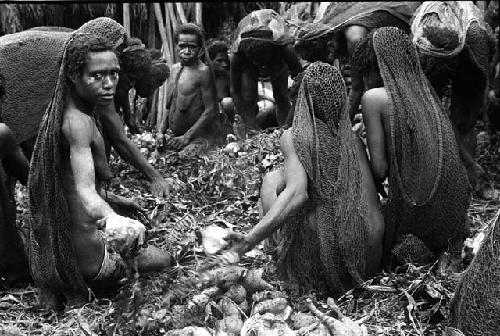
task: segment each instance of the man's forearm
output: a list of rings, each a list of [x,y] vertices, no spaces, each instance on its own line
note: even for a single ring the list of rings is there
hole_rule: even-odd
[[[214,121],[215,119],[215,113],[211,110],[209,110],[204,112],[191,128],[186,132],[184,136],[189,140],[187,141],[191,141],[203,133],[203,130],[207,129],[210,123]]]
[[[119,141],[114,142],[110,139],[112,145],[118,153],[123,159],[131,164],[139,171],[145,175],[150,180],[161,176],[148,162],[139,149],[132,141],[127,138]]]
[[[248,251],[250,250],[260,242],[272,234],[284,223],[287,218],[296,214],[304,204],[307,199],[306,195],[285,188],[280,194],[272,206],[267,213],[251,231],[246,235],[245,240],[247,244],[246,249]]]

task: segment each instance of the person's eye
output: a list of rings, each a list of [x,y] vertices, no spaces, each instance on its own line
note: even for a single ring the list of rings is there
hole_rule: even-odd
[[[101,80],[103,77],[101,73],[93,73],[95,74],[91,74],[90,77],[95,80]]]
[[[119,72],[117,71],[111,71],[110,73],[110,77],[114,80],[118,79],[119,77]]]

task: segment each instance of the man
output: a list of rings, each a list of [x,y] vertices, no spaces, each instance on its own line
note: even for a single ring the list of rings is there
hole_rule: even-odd
[[[217,95],[217,100],[220,107],[220,111],[226,115],[230,123],[234,122],[234,104],[230,94],[230,81],[229,70],[230,64],[227,44],[223,41],[219,40],[208,41],[207,51],[213,65],[213,69],[215,77],[215,84]]]
[[[21,280],[29,279],[28,263],[21,238],[18,233],[16,227],[16,205],[12,188],[9,184],[8,174],[17,178],[23,185],[27,184],[29,164],[20,147],[16,144],[14,136],[12,132],[4,123],[0,123],[0,287],[8,287]],[[0,75],[0,112],[2,107],[2,102],[4,94],[4,86],[3,79]]]
[[[364,84],[368,89],[362,97],[362,114],[365,125],[371,170],[377,185],[389,178],[389,196],[385,217],[387,229],[385,240],[385,263],[389,261],[389,253],[394,241],[407,234],[415,235],[433,252],[439,256],[439,271],[449,270],[455,272],[460,270],[462,244],[467,235],[466,216],[470,194],[470,189],[465,170],[459,158],[457,145],[451,125],[423,72],[415,49],[406,33],[395,27],[384,27],[374,31],[358,44],[352,58],[352,64],[364,79]],[[448,263],[448,255],[452,255],[452,262]]]
[[[71,31],[50,27],[46,29],[34,29],[0,37],[0,72],[6,80],[6,94],[2,116],[3,121],[7,124],[14,134],[16,138],[29,160],[42,117],[49,104],[55,87],[60,64],[63,54],[65,42],[71,37]],[[168,183],[159,172],[152,167],[133,142],[126,136],[122,122],[116,111],[114,104],[106,106],[108,113],[102,113],[102,122],[105,136],[121,157],[130,163],[151,181],[151,190],[154,196],[163,197],[169,194]],[[127,43],[127,37],[124,28],[113,19],[102,17],[90,21],[80,27],[79,31],[115,37],[121,49],[126,49]],[[128,49],[122,52],[122,56],[129,53]]]
[[[220,142],[220,135],[218,122],[215,89],[210,68],[199,59],[199,55],[204,43],[202,30],[195,24],[188,23],[178,27],[174,36],[174,41],[180,62],[173,65],[171,71],[171,79],[168,84],[167,93],[167,110],[159,126],[157,138],[167,146],[179,151],[192,152],[190,151],[200,152],[207,149],[211,146]],[[168,126],[169,135],[164,136]]]
[[[325,63],[315,62],[304,72],[292,127],[284,132],[281,139],[281,147],[284,157],[284,168],[268,174],[263,179],[260,201],[264,215],[259,222],[247,235],[233,234],[231,246],[221,254],[221,262],[235,262],[244,254],[279,229],[278,261],[281,269],[289,278],[296,280],[305,291],[312,289],[319,291],[324,290],[335,295],[340,295],[349,287],[360,284],[378,270],[381,261],[384,224],[373,179],[371,175],[363,145],[352,131],[346,108],[346,93],[343,78],[336,68]]]
[[[29,259],[31,272],[36,283],[50,304],[56,307],[63,302],[70,305],[86,299],[89,285],[113,283],[126,276],[127,268],[122,256],[136,264],[139,272],[158,271],[168,266],[172,260],[168,254],[152,246],[140,247],[144,242],[145,228],[140,222],[118,215],[106,201],[107,196],[100,194],[103,183],[112,177],[106,158],[104,142],[100,128],[101,111],[107,106],[112,105],[119,76],[120,65],[114,49],[116,41],[91,34],[81,34],[74,32],[66,47],[53,100],[43,119],[34,149],[29,178],[30,221],[29,232]]]
[[[276,118],[279,125],[284,125],[290,110],[290,101],[288,93],[288,81],[289,71],[294,78],[302,69],[299,60],[293,49],[292,39],[289,35],[284,21],[275,11],[268,9],[263,9],[251,13],[240,21],[237,30],[237,38],[232,48],[231,71],[230,69],[231,91],[237,113],[241,115],[248,131],[267,127],[264,125],[259,125],[257,121],[258,108],[257,103],[258,98],[257,85],[259,77],[266,77],[270,76],[276,105]]]
[[[470,1],[458,2],[437,1],[435,2],[425,2],[417,9],[412,25],[413,42],[420,54],[420,61],[427,77],[440,98],[449,97],[451,101],[449,113],[458,143],[460,156],[467,170],[469,180],[475,192],[482,196],[483,189],[488,185],[488,178],[484,169],[475,161],[474,156],[476,145],[476,134],[474,126],[484,111],[490,76],[491,62],[495,52],[495,40],[490,27],[485,21],[482,11]],[[451,87],[451,94],[447,92]]]

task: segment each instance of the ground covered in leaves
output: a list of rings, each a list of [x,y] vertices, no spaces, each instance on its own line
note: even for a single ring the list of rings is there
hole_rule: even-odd
[[[200,233],[203,228],[212,224],[244,233],[258,222],[258,207],[259,189],[263,174],[281,163],[282,157],[279,151],[279,141],[282,131],[277,129],[264,131],[249,140],[241,140],[225,149],[215,150],[198,157],[183,157],[173,151],[157,155],[150,132],[132,137],[150,161],[172,184],[170,200],[158,199],[150,194],[148,182],[132,167],[114,155],[111,166],[116,177],[111,184],[111,191],[133,198],[148,211],[148,219],[152,228],[149,232],[150,242],[171,252],[176,257],[177,264],[167,271],[142,278],[132,278],[119,290],[104,297],[97,294],[91,302],[81,308],[69,310],[60,315],[45,312],[39,308],[36,291],[32,286],[0,292],[0,335],[161,335],[170,330],[191,326],[214,327],[214,311],[202,310],[196,314],[186,308],[190,299],[200,292],[190,279],[196,279],[196,269],[205,257],[201,248]],[[371,335],[441,335],[448,312],[447,308],[456,284],[456,278],[437,278],[432,271],[433,265],[417,266],[409,264],[368,280],[363,287],[352,290],[336,301],[342,312],[353,320],[362,319]],[[274,288],[287,294],[292,308],[297,309],[300,298],[306,295],[314,300],[319,310],[328,311],[327,298],[321,293],[301,293],[300,289],[277,279],[275,264],[267,250],[260,246],[243,258],[240,265],[250,269],[263,270],[263,276]],[[480,163],[490,172],[492,189],[500,187],[499,154],[500,135],[479,130],[477,156]],[[500,204],[498,197],[493,191],[493,199],[489,200],[473,197],[468,214],[472,229],[471,238],[475,237],[494,219]],[[26,214],[26,189],[17,188],[18,217],[21,222]]]

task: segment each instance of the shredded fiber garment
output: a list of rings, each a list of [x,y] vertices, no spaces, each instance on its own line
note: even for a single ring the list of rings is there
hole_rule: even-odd
[[[499,308],[500,300],[500,230],[499,211],[486,231],[486,235],[478,252],[467,269],[463,274],[450,305],[450,314],[449,321],[451,326],[460,330],[467,336],[494,336],[498,335],[498,327],[500,324],[500,312]]]
[[[378,65],[389,100],[389,114],[390,140],[388,153],[390,154],[389,185],[390,191],[386,211],[386,234],[385,249],[390,249],[395,237],[410,233],[421,239],[431,251],[436,252],[447,248],[450,239],[467,236],[466,216],[470,195],[470,188],[465,169],[459,157],[458,148],[450,121],[442,109],[439,101],[423,72],[415,49],[408,35],[395,27],[383,27],[373,33],[372,42]],[[391,231],[395,232],[396,236],[390,235]]]
[[[116,46],[122,42],[126,35],[124,28],[114,20],[107,18],[97,18],[86,23],[71,35],[65,42],[59,69],[57,73],[57,80],[51,101],[42,119],[30,165],[30,171],[28,185],[30,209],[29,238],[29,259],[31,272],[35,283],[52,303],[60,304],[64,296],[67,303],[73,303],[85,300],[88,293],[88,288],[78,268],[72,244],[70,216],[67,202],[64,191],[62,172],[62,141],[61,124],[68,92],[66,72],[66,60],[65,49],[75,35],[80,34],[92,33],[108,39]]]
[[[347,286],[361,284],[365,270],[365,253],[367,237],[367,200],[361,186],[362,175],[355,143],[355,135],[352,131],[346,108],[346,88],[340,72],[334,67],[325,63],[315,62],[308,67],[304,74],[296,105],[292,131],[293,145],[308,177],[309,199],[303,211],[285,223],[282,230],[283,234],[279,245],[280,263],[290,278],[296,279],[305,287],[322,288],[326,285],[328,291],[337,295],[343,293]]]

